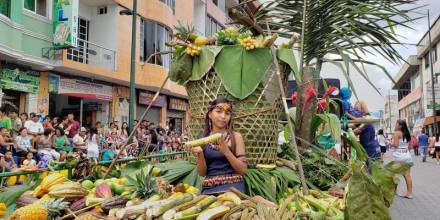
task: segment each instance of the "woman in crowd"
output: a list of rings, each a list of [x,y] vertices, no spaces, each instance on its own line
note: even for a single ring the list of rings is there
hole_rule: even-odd
[[[98,137],[96,128],[93,128],[89,129],[87,137],[88,137],[87,142],[87,152],[88,158],[98,159],[99,157],[99,137]]]
[[[120,138],[124,140],[128,138],[129,135],[128,130],[128,124],[127,122],[123,122],[121,128],[121,129],[119,133]]]
[[[205,127],[203,137],[218,133],[222,134],[222,138],[218,144],[209,144],[203,147],[194,147],[190,150],[197,156],[197,170],[199,175],[205,177],[202,190],[202,194],[217,194],[228,191],[232,187],[234,187],[242,192],[246,191],[243,177],[247,170],[247,161],[245,155],[245,147],[242,135],[233,129],[232,106],[231,102],[225,98],[220,97],[212,102],[205,117]]]
[[[377,140],[380,147],[381,156],[381,160],[383,163],[384,159],[384,155],[386,152],[388,144],[389,144],[387,139],[384,134],[383,129],[379,129],[377,136]]]
[[[43,155],[47,155],[52,157],[52,159],[57,160],[61,159],[60,158],[60,153],[53,149],[52,146],[52,142],[53,134],[51,129],[45,129],[44,132],[44,134],[36,138],[38,139],[36,140],[38,152],[39,157],[42,157]]]
[[[60,151],[60,161],[63,161],[66,157],[68,153],[73,151],[73,147],[70,146],[70,143],[62,128],[58,127],[55,130],[55,135],[53,136],[52,145],[52,146]]]
[[[16,137],[15,144],[15,156],[20,157],[26,157],[27,153],[30,152],[36,153],[37,152],[32,146],[32,136],[28,135],[27,129],[23,127],[19,130],[20,134],[20,135]]]
[[[20,116],[20,118],[22,123],[22,127],[23,127],[25,122],[28,120],[28,114],[24,112],[25,113],[21,113]]]
[[[411,136],[405,120],[398,120],[395,126],[395,132],[391,143],[390,150],[393,154],[392,160],[400,163],[408,163],[413,164],[410,152],[409,151],[411,147],[410,144],[411,140]],[[400,197],[411,199],[413,198],[413,187],[410,169],[409,169],[403,174],[406,184],[407,188],[407,192]]]

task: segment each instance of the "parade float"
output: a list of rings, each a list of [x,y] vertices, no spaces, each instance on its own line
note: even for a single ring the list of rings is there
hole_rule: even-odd
[[[23,186],[4,189],[0,196],[0,215],[9,219],[178,219],[335,219],[390,219],[388,208],[394,198],[398,177],[411,166],[392,162],[384,166],[373,162],[370,173],[366,167],[367,154],[351,130],[343,131],[344,121],[329,110],[332,102],[327,93],[331,93],[333,88],[327,87],[326,95],[318,97],[313,81],[321,80],[315,68],[304,68],[305,60],[312,61],[311,57],[301,55],[299,65],[295,56],[297,48],[304,44],[304,39],[292,33],[282,44],[275,45],[280,29],[258,32],[256,20],[251,19],[252,27],[239,29],[232,27],[223,30],[208,38],[197,36],[191,27],[181,24],[176,29],[175,39],[167,44],[173,49],[173,59],[168,78],[186,87],[190,106],[190,138],[193,142],[186,143],[186,147],[199,146],[218,141],[219,137],[209,137],[198,141],[199,134],[203,131],[205,116],[210,102],[220,95],[232,100],[234,128],[244,136],[249,168],[244,178],[246,185],[245,195],[234,189],[216,196],[199,194],[203,179],[198,175],[193,155],[184,153],[184,158],[162,162],[158,160],[146,160],[141,156],[133,160],[115,161],[107,168],[105,164],[94,163],[81,159],[81,155],[60,166],[72,170],[71,176],[56,170],[47,170],[38,178],[29,177]],[[296,101],[297,110],[287,109],[286,86],[288,74],[293,74],[295,79],[302,83],[292,101]],[[353,149],[346,161],[332,149],[337,143],[349,145]],[[325,148],[320,139],[325,134],[335,143]],[[278,145],[279,131],[284,131],[286,143]],[[240,13],[235,15],[242,24],[247,22]],[[287,124],[279,124],[280,116],[287,118]],[[346,56],[342,56],[345,63],[353,63]],[[301,51],[307,54],[312,51]]]

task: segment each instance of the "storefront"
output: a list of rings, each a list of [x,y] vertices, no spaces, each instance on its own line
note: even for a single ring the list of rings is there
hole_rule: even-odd
[[[158,124],[161,122],[161,112],[162,108],[166,105],[166,97],[163,95],[159,95],[159,96],[154,103],[153,103],[144,120]],[[138,104],[136,114],[136,119],[139,119],[142,115],[148,106],[152,101],[154,96],[154,93],[146,91],[139,91],[138,94]]]
[[[183,129],[185,118],[185,111],[186,113],[188,107],[188,103],[185,101],[186,100],[169,97],[167,117],[167,122],[170,129],[170,130],[174,130],[174,129],[180,134],[181,134]]]
[[[7,67],[0,69],[0,100],[1,106],[5,108],[6,111],[29,112],[38,112],[38,96],[40,85],[40,73],[35,71],[29,70],[25,70],[24,68],[14,67]]]
[[[49,111],[51,115],[65,116],[69,113],[73,113],[77,119],[81,122],[83,126],[93,126],[98,121],[102,122],[105,126],[109,122],[110,110],[110,103],[112,100],[112,87],[107,85],[76,79],[69,78],[54,74],[49,74],[49,86],[50,100]]]
[[[111,116],[112,120],[120,126],[124,122],[128,122],[129,112],[129,88],[127,87],[117,86],[113,86],[113,99],[111,109]]]

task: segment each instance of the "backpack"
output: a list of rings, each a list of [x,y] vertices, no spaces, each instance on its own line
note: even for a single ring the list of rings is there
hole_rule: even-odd
[[[412,137],[411,140],[411,144],[414,148],[415,147],[419,146],[419,142],[418,142],[417,138]]]

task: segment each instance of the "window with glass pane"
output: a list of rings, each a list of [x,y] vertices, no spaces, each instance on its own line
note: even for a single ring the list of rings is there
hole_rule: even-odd
[[[0,14],[2,14],[8,17],[10,17],[11,0],[0,0]]]
[[[24,0],[24,8],[28,10],[36,12],[35,11],[35,0]]]
[[[150,55],[159,52],[166,51],[170,49],[164,44],[171,39],[171,32],[164,26],[157,23],[151,21],[143,20],[142,24],[143,28],[140,28],[142,32],[140,36],[144,39],[141,39],[141,44],[140,48],[143,48],[143,52],[141,52],[141,61],[146,61]],[[167,67],[169,67],[171,60],[170,55],[159,55],[159,54],[152,57],[148,62],[149,63],[155,64]]]
[[[47,8],[48,10],[47,0],[24,0],[24,8],[42,16],[47,16]]]

